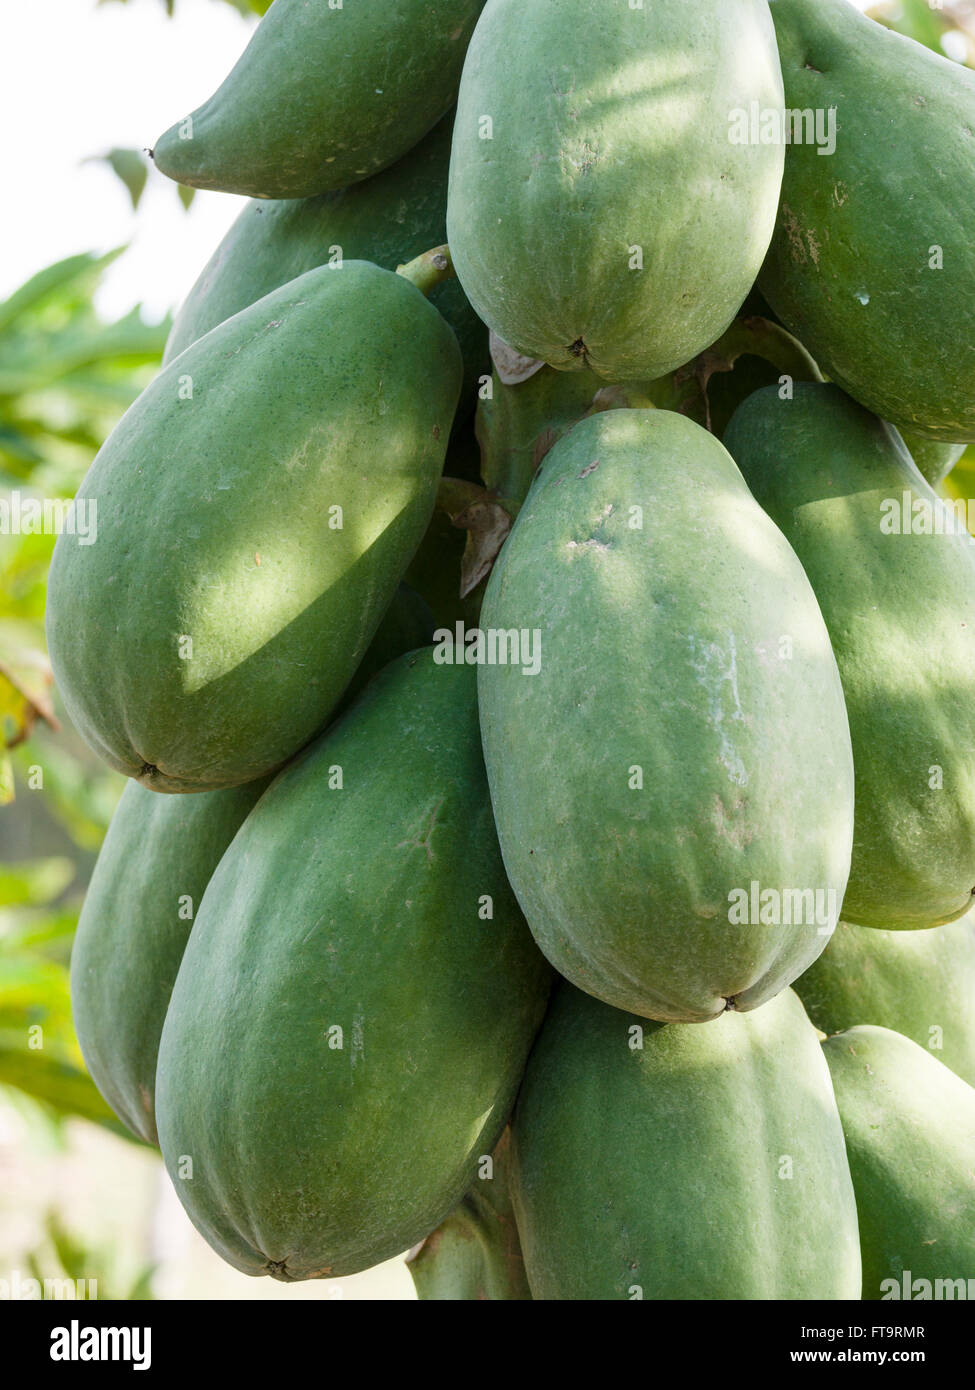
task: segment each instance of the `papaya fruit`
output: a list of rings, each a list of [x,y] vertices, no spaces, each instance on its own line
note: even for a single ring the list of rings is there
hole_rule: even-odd
[[[71,956],[71,998],[75,1028],[87,1068],[103,1097],[130,1130],[151,1145],[157,1142],[154,1101],[157,1054],[166,1010],[192,923],[210,877],[241,824],[269,782],[266,778],[241,787],[186,797],[162,797],[131,781],[126,784],[103,843],[82,908]]]
[[[490,810],[478,735],[475,673],[467,667],[437,665],[430,647],[401,658],[377,676],[341,720],[279,776],[244,824],[211,880],[193,927],[166,1016],[158,1065],[157,1113],[162,1153],[183,1205],[205,1238],[236,1269],[286,1280],[353,1273],[406,1250],[430,1233],[458,1203],[503,1131],[545,1003],[550,979],[505,879]]]
[[[936,487],[951,471],[964,453],[967,446],[963,444],[948,444],[901,431],[902,438],[919,470],[932,487]]]
[[[886,931],[840,922],[824,953],[794,984],[813,1024],[825,1034],[837,1033],[860,1024],[871,1024],[894,1030],[922,1046],[969,1084],[975,1084],[975,1020],[972,1016],[972,1001],[975,997],[975,912],[971,911],[957,922],[922,932]]]
[[[341,270],[320,267],[295,279],[211,331],[162,371],[121,420],[90,469],[77,497],[97,503],[97,544],[84,546],[66,532],[58,538],[51,569],[47,611],[48,648],[66,709],[81,734],[110,765],[159,791],[212,790],[253,780],[279,766],[323,727],[353,675],[429,521],[462,376],[457,340],[441,316],[405,278],[366,263],[346,260]]]
[[[433,638],[434,617],[428,603],[406,584],[400,584],[381,621],[362,661],[344,694],[337,714],[353,701],[372,678],[399,656],[429,644]]]
[[[857,1204],[863,1272],[862,1298],[871,1300],[894,1297],[965,1298],[975,1279],[975,1184],[972,1169],[975,1146],[975,1090],[913,1041],[887,1028],[863,1024],[831,1037],[823,1044],[841,1117]]]
[[[75,1027],[87,1067],[102,1095],[127,1127],[150,1144],[157,1144],[154,1105],[154,1085],[159,1042],[168,1003],[195,913],[218,862],[237,830],[271,780],[263,778],[239,787],[191,796],[159,796],[133,781],[127,782],[98,856],[75,934],[71,960],[71,996]],[[401,584],[342,702],[349,703],[373,675],[395,658],[430,640],[432,625],[427,604]]]
[[[730,1009],[752,1009],[783,989],[820,954],[838,917],[849,865],[853,810],[852,756],[839,675],[816,599],[793,551],[752,498],[727,451],[699,425],[664,410],[619,409],[582,420],[547,454],[488,582],[480,628],[492,640],[479,667],[479,705],[488,778],[506,869],[533,933],[549,960],[576,985],[617,1007],[666,1021],[706,1021]]]
[[[801,560],[821,606],[838,661],[850,722],[856,771],[856,811],[852,868],[841,915],[853,924],[889,929],[929,927],[952,921],[970,908],[975,884],[975,703],[971,700],[975,639],[975,541],[921,476],[897,434],[834,385],[798,383],[791,401],[770,388],[754,393],[738,410],[724,439],[756,498],[781,528]]]
[[[408,1267],[420,1301],[522,1301],[531,1299],[512,1205],[508,1173],[510,1158],[510,1130],[506,1130],[485,1167],[459,1205],[408,1259]]]
[[[277,201],[255,200],[247,203],[199,276],[175,318],[164,352],[164,365],[213,328],[258,299],[317,266],[343,258],[369,261],[390,270],[446,240],[446,194],[453,116],[449,113],[414,150],[387,170],[360,183],[313,198]],[[460,405],[466,414],[474,409],[477,379],[488,365],[487,331],[469,305],[457,279],[438,285],[428,297],[454,330],[464,357],[465,375]]]
[[[937,440],[959,442],[975,439],[975,350],[968,311],[975,289],[975,251],[970,230],[970,210],[975,200],[975,166],[969,149],[975,122],[975,73],[865,17],[845,0],[775,0],[771,6],[784,72],[786,107],[802,133],[789,145],[775,233],[758,284],[774,311],[816,358],[827,375],[863,405],[900,429]],[[815,138],[810,122],[819,113]]]
[[[530,1288],[535,1299],[584,1300],[857,1299],[860,1289],[857,1215],[839,1116],[816,1033],[790,989],[749,1015],[727,1014],[711,1025],[649,1024],[562,984],[557,990],[529,1062],[513,1121],[512,1194]]]
[[[471,41],[458,95],[448,198],[448,238],[457,274],[476,312],[511,348],[565,370],[586,368],[611,381],[655,379],[685,363],[719,337],[732,320],[759,271],[773,230],[784,162],[783,145],[733,141],[733,114],[759,106],[782,108],[782,76],[766,0],[660,0],[642,7],[608,6],[598,0],[488,0]]]
[[[359,0],[346,6],[295,0],[277,0],[257,28],[240,59],[210,100],[161,135],[152,152],[157,169],[184,185],[270,199],[304,198],[345,186],[382,171],[414,147],[454,103],[467,45],[484,0],[439,0],[433,7],[423,0]]]

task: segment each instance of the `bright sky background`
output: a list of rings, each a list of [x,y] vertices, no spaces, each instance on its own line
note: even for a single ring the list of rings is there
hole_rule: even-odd
[[[95,0],[0,0],[3,6],[0,87],[0,187],[4,192],[4,212],[0,227],[0,299],[32,273],[60,257],[86,250],[105,250],[128,241],[132,248],[109,272],[98,303],[104,313],[120,316],[140,300],[153,319],[179,304],[244,200],[218,193],[199,193],[186,214],[170,181],[152,171],[137,214],[133,215],[126,190],[107,167],[81,161],[115,147],[149,147],[162,131],[209,97],[246,45],[252,25],[228,5],[210,0],[178,0],[176,18],[167,19],[161,0],[133,0],[96,6]],[[853,0],[864,9],[871,0]]]
[[[229,5],[208,0],[179,0],[176,18],[168,19],[161,0],[135,0],[98,6],[91,0],[0,0],[3,8],[0,68],[0,177],[4,206],[0,229],[0,299],[35,271],[60,258],[84,250],[105,250],[129,241],[132,249],[110,270],[98,304],[104,312],[119,316],[140,300],[154,319],[179,303],[245,200],[229,195],[199,192],[189,213],[182,208],[174,183],[152,170],[138,212],[133,214],[127,191],[107,166],[81,162],[114,147],[148,148],[163,130],[208,97],[244,49],[253,26]]]

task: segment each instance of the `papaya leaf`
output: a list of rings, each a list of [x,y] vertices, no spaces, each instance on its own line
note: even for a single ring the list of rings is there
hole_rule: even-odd
[[[126,248],[119,247],[101,256],[90,253],[80,253],[64,259],[36,273],[4,301],[0,302],[0,331],[25,315],[28,310],[35,312],[54,297],[63,295],[68,288],[90,294],[102,273]]]
[[[81,162],[107,164],[127,190],[134,210],[138,208],[148,177],[148,167],[140,151],[129,148],[114,148],[101,155],[91,156]]]
[[[14,670],[7,661],[0,661],[0,745],[5,749],[15,748],[29,737],[37,720],[42,718],[55,731],[59,727],[47,694],[35,681],[31,687],[22,670]],[[45,683],[50,684],[51,677],[48,671],[45,675]]]

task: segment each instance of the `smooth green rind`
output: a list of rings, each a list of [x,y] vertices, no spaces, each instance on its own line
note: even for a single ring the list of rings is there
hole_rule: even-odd
[[[975,1276],[975,1181],[972,1174],[975,1151],[975,1090],[917,1044],[886,1028],[860,1025],[832,1037],[823,1044],[842,1121],[858,1212],[863,1271],[862,1297],[868,1301],[890,1297],[965,1298]],[[962,1287],[918,1288],[914,1281],[965,1281]]]
[[[455,98],[465,52],[483,0],[395,0],[358,0],[338,7],[320,0],[276,0],[227,78],[209,101],[161,135],[152,153],[156,166],[171,178],[191,186],[271,199],[304,198],[356,182],[383,170],[413,148],[450,107]]]
[[[865,1023],[892,1029],[922,1046],[969,1084],[975,1084],[975,914],[969,912],[962,920],[939,928],[918,932],[886,931],[841,922],[822,956],[794,984],[813,1024],[827,1035]]]
[[[864,17],[846,0],[771,0],[781,57],[787,109],[816,112],[836,111],[836,152],[823,156],[814,143],[792,143],[787,153],[779,220],[758,285],[778,315],[808,348],[826,373],[866,407],[905,430],[949,442],[975,439],[975,342],[971,332],[970,307],[975,289],[975,245],[971,233],[971,209],[975,201],[975,73]]]
[[[157,1143],[154,1102],[157,1053],[167,1006],[196,911],[219,860],[268,782],[263,779],[242,787],[190,797],[160,797],[131,781],[125,786],[95,866],[77,928],[71,958],[71,995],[74,1023],[87,1067],[103,1097],[126,1125],[149,1144]]]
[[[435,1229],[472,1184],[479,1157],[491,1152],[507,1120],[547,995],[549,978],[504,877],[481,760],[473,670],[435,665],[430,648],[402,658],[377,677],[345,717],[276,780],[223,859],[200,908],[174,990],[160,1049],[157,1108],[162,1151],[179,1196],[198,1229],[228,1262],[246,1272],[291,1280],[356,1272],[408,1248]]]
[[[784,155],[782,144],[732,143],[731,112],[782,105],[782,78],[766,0],[662,0],[637,8],[595,0],[488,0],[467,53],[455,121],[448,207],[448,238],[457,274],[478,315],[513,348],[563,370],[585,368],[614,381],[658,378],[691,359],[725,331],[751,287],[770,242],[780,190]]]
[[[581,1300],[857,1299],[861,1288],[856,1209],[837,1108],[816,1034],[791,990],[749,1015],[728,1014],[710,1025],[650,1025],[563,985],[556,994],[531,1057],[513,1123],[513,1197],[531,1290],[536,1299]]]
[[[510,1194],[509,1166],[510,1132],[506,1130],[492,1156],[492,1173],[479,1176],[458,1206],[425,1241],[417,1254],[407,1263],[420,1301],[518,1301],[531,1300]]]
[[[88,473],[77,497],[97,502],[97,543],[85,547],[65,532],[55,548],[48,593],[47,633],[54,670],[68,714],[84,738],[115,768],[161,791],[200,791],[248,782],[280,765],[324,725],[356,670],[430,519],[460,383],[462,362],[454,335],[436,310],[401,277],[362,262],[346,261],[342,269],[313,269],[217,327],[165,368],[118,424]]]
[[[923,479],[896,433],[834,386],[799,383],[793,400],[783,400],[774,388],[757,391],[738,410],[724,439],[754,495],[784,532],[802,562],[819,600],[839,665],[850,722],[856,770],[856,811],[852,868],[841,915],[855,924],[890,929],[929,927],[952,921],[970,908],[975,882],[975,703],[972,698],[975,663],[975,542]],[[902,534],[905,505],[909,523],[940,525],[948,534]]]
[[[315,267],[342,258],[369,261],[390,270],[446,240],[447,179],[453,118],[451,113],[407,156],[382,173],[355,185],[311,199],[251,202],[244,208],[204,268],[177,315],[166,346],[165,364],[205,333],[266,294]],[[464,356],[465,378],[460,407],[466,412],[474,408],[478,375],[488,370],[487,331],[470,306],[456,278],[436,288],[428,297],[454,330]]]
[[[488,661],[479,667],[479,701],[488,778],[507,871],[536,939],[556,968],[581,988],[618,1007],[669,1021],[707,1021],[729,1007],[752,1009],[788,985],[821,952],[837,919],[848,872],[853,814],[853,768],[839,675],[815,597],[793,551],[752,498],[730,456],[710,434],[682,416],[660,410],[613,410],[578,423],[547,455],[492,574],[482,607],[481,628],[497,634],[526,630],[540,634],[539,670]],[[733,891],[751,896],[751,884],[783,894],[780,925],[732,920]],[[785,925],[788,891],[809,892],[803,925]]]

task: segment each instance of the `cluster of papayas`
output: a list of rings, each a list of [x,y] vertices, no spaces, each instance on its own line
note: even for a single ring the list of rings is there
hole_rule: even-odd
[[[832,0],[658,0],[640,7],[571,0],[322,5],[276,0],[221,89],[155,143],[156,164],[182,183],[253,196],[178,313],[163,368],[106,442],[81,490],[99,508],[96,545],[60,538],[52,568],[47,631],[64,707],[89,744],[128,778],[77,931],[72,977],[78,1034],[93,1077],[122,1120],[161,1152],[186,1211],[211,1245],[239,1270],[289,1280],[347,1275],[405,1250],[422,1299],[877,1299],[975,1280],[975,927],[975,541],[936,486],[975,435],[974,252],[965,231],[974,183],[975,76]]]

